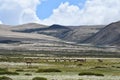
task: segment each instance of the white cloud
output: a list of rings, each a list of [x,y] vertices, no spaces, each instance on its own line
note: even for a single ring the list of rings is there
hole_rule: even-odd
[[[2,24],[2,21],[0,21],[0,24]]]
[[[35,22],[39,22],[39,20],[36,14],[36,8],[39,3],[40,5],[40,1],[38,0],[18,0],[20,1],[16,0],[0,0],[0,18],[3,22],[5,24],[21,24],[19,23],[23,24],[21,23]]]
[[[54,24],[71,25],[87,25],[92,24],[90,25],[99,24],[106,24],[111,23],[111,22],[120,20],[120,15],[119,17],[120,11],[120,0],[86,0],[84,7],[81,9],[79,6],[75,5],[70,5],[69,2],[61,3],[58,8],[53,10],[53,14],[51,14],[51,16],[43,20],[40,20],[36,14],[36,9],[38,4],[39,6],[40,2],[41,1],[47,1],[45,0],[13,0],[0,0],[0,20],[5,24],[20,24],[32,22],[37,22],[43,24]]]
[[[71,25],[86,25],[91,24],[89,25],[100,24],[106,24],[111,23],[111,22],[120,20],[120,0],[87,0],[83,8],[82,9],[75,5],[71,5],[67,2],[65,3],[61,3],[61,4],[57,9],[53,10],[53,14],[48,18],[44,20],[43,19],[43,23],[52,24],[57,23],[55,24]]]
[[[23,11],[20,18],[20,23],[23,23],[21,24],[26,23],[33,23],[31,22],[39,23],[40,21],[35,12],[35,11],[32,10],[28,8],[28,9],[23,10]]]
[[[65,3],[61,3],[61,4],[58,8],[54,10],[52,15],[48,18],[43,21],[44,23],[51,24],[55,24],[53,23],[58,24],[66,24],[64,25],[69,24],[75,24],[77,19],[79,19],[75,17],[78,16],[79,16],[80,13],[78,12],[80,11],[79,8],[79,7],[73,5],[69,5],[69,3],[67,2]]]

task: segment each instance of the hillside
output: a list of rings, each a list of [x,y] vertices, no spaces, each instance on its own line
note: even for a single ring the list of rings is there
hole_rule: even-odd
[[[83,42],[85,43],[89,43],[97,45],[116,45],[120,46],[120,21],[116,22],[115,22],[108,25],[95,34],[91,37],[90,37]]]
[[[41,27],[41,24],[39,28],[38,27],[34,27],[34,29],[32,26],[28,28],[21,28],[21,30],[19,29],[14,29],[11,31],[16,32],[29,33],[35,33],[42,34],[55,37],[62,39],[65,35],[65,33],[69,32],[70,30],[70,29],[64,26],[59,25],[55,25],[47,26],[48,27],[44,26]],[[35,24],[34,26],[36,26]],[[29,23],[29,25],[30,25],[30,24]],[[23,26],[23,25],[22,24],[22,26]],[[25,27],[25,26],[24,25],[24,27]]]
[[[12,30],[19,29],[26,29],[26,27],[30,28],[30,29],[34,27],[32,27],[33,25],[29,27],[30,26],[21,27],[17,26],[19,27],[11,27],[10,25],[10,27],[6,25],[0,25],[0,43],[3,43],[1,42],[5,43],[9,43],[13,42],[11,43],[16,42],[14,43],[18,42],[22,43],[20,44],[27,42],[27,43],[42,42],[49,42],[47,43],[52,42],[63,42],[63,41],[55,37],[50,36],[42,34],[33,33],[29,33],[15,32]],[[35,26],[35,30],[36,28],[37,27],[39,26]]]
[[[96,25],[90,26],[68,26],[56,25],[56,24],[49,26],[42,25],[33,23],[28,23],[30,24],[26,24],[13,27],[12,30],[14,32],[29,33],[33,33],[42,34],[55,37],[66,41],[75,42],[79,42],[84,40],[97,32],[102,28],[105,26],[103,25],[98,25],[94,26]]]
[[[83,25],[85,26],[81,26],[73,28],[70,32],[68,32],[64,38],[64,40],[76,42],[80,42],[86,39],[96,33],[102,28],[105,26],[103,25],[95,25],[87,26]],[[74,27],[74,26],[73,25],[73,27]]]

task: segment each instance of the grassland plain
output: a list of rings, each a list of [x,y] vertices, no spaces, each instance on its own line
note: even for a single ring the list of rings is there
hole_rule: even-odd
[[[42,57],[37,57],[38,60],[34,62],[33,62],[29,65],[27,65],[25,61],[20,61],[19,62],[20,58],[15,58],[15,61],[14,59],[9,57],[9,59],[5,61],[4,60],[0,62],[0,70],[6,69],[7,70],[10,72],[15,72],[19,73],[19,75],[7,74],[1,74],[0,76],[6,76],[12,78],[14,80],[32,80],[32,78],[37,77],[44,77],[48,79],[49,80],[120,80],[120,59],[118,58],[85,58],[86,60],[87,61],[83,62],[77,61],[79,62],[71,61],[72,62],[66,61],[58,61],[60,62],[42,60],[44,58]],[[57,69],[61,71],[62,72],[36,72],[41,69],[41,70],[52,69]],[[105,76],[86,75],[79,75],[79,73],[88,73],[101,74]],[[31,59],[36,60],[34,57],[27,56],[27,59]],[[26,75],[26,74],[30,74],[31,75]],[[50,58],[54,58],[56,57],[52,57]],[[84,59],[84,58],[80,58],[80,59]],[[101,62],[99,61],[100,59],[101,61]],[[49,57],[44,57],[47,58]]]

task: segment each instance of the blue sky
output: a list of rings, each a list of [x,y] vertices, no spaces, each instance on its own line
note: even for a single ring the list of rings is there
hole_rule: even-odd
[[[69,2],[71,6],[72,5],[76,5],[80,7],[81,9],[83,7],[86,0],[44,0],[44,2],[43,0],[41,4],[37,6],[37,14],[40,19],[44,19],[48,17],[52,14],[53,10],[54,9],[58,8],[61,3]]]
[[[47,25],[57,24],[64,25],[101,25],[108,24],[112,22],[119,21],[120,19],[120,0],[18,0],[0,0],[0,24],[15,25],[30,23],[37,23]]]

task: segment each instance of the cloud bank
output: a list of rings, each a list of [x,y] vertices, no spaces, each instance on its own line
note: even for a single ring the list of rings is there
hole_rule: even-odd
[[[16,0],[0,0],[0,20],[5,24],[15,25],[20,24],[32,22],[39,22],[39,19],[36,14],[36,8],[39,3],[40,5],[40,1],[38,0],[18,0],[20,1]]]
[[[41,1],[39,0],[5,0],[0,0],[0,20],[3,22],[1,23],[13,25],[27,23],[34,22],[42,24],[47,24],[49,25],[54,24],[71,25],[95,25],[104,24],[108,24],[112,22],[120,20],[120,0],[86,0],[85,4],[84,4],[83,8],[78,7],[80,6],[74,5],[70,5],[69,2],[61,3],[58,8],[54,9],[52,15],[47,18],[43,20],[40,20],[36,14],[36,9],[38,4],[39,5]]]
[[[62,4],[56,9],[54,9],[53,14],[48,18],[43,21],[45,23],[51,24],[58,23],[56,24],[71,25],[94,25],[98,24],[96,25],[103,24],[108,24],[112,22],[120,20],[120,0],[87,0],[83,8],[81,10],[78,6],[74,5],[70,5],[69,2],[64,3],[60,3]]]

